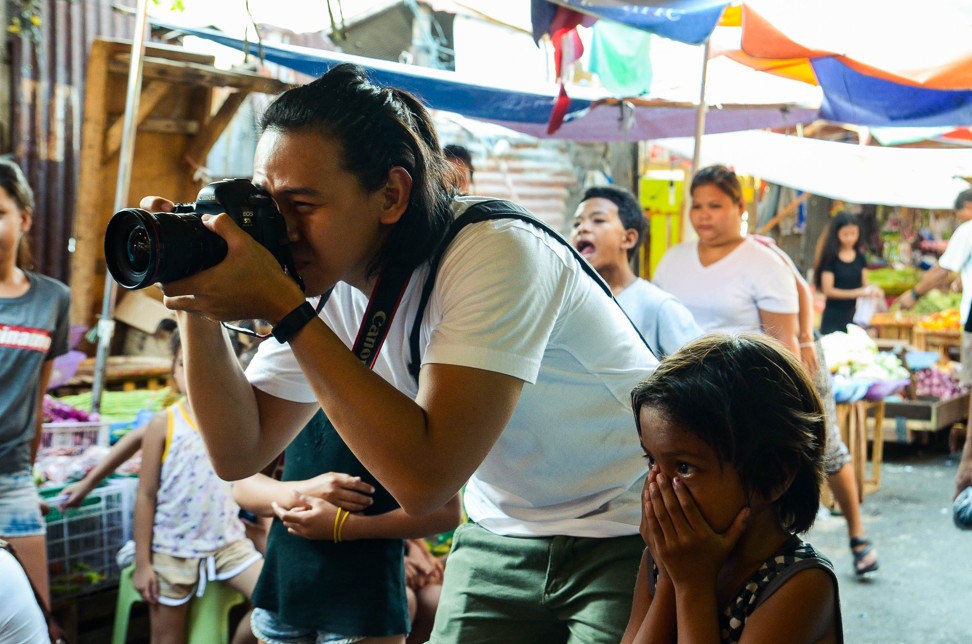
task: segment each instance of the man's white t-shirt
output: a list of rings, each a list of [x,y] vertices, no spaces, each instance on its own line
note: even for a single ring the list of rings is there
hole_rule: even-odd
[[[702,330],[695,321],[691,313],[676,297],[644,279],[639,277],[616,296],[617,301],[641,333],[657,357],[662,357],[673,353],[687,343],[703,334]]]
[[[959,272],[963,286],[961,305],[961,322],[963,328],[968,316],[970,305],[972,305],[972,221],[968,221],[957,227],[948,242],[946,249],[940,258],[938,264],[946,270]]]
[[[421,328],[420,349],[421,363],[452,364],[498,372],[526,381],[510,422],[464,489],[464,505],[469,518],[495,533],[514,536],[568,536],[607,537],[637,534],[640,523],[642,486],[647,470],[630,407],[630,390],[658,364],[620,308],[582,268],[566,245],[529,223],[506,219],[471,224],[460,232],[444,254]],[[423,265],[413,274],[373,370],[413,399],[418,387],[407,369],[410,358],[409,336],[429,266]],[[263,391],[288,400],[313,403],[316,399],[288,346],[268,338],[246,370],[251,383]],[[368,303],[366,296],[345,284],[338,284],[320,315],[350,348]]]
[[[746,237],[733,251],[715,263],[703,267],[699,259],[697,241],[686,242],[670,248],[662,258],[652,279],[661,288],[677,297],[693,315],[697,324],[707,332],[730,332],[761,331],[760,310],[772,313],[793,314],[799,311],[798,295],[794,278],[786,266],[775,256],[775,252]]]

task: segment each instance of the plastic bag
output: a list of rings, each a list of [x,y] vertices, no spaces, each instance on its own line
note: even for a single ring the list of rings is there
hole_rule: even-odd
[[[884,297],[880,295],[861,297],[856,300],[856,310],[853,319],[854,324],[865,328],[869,326],[874,315],[878,313],[886,312],[888,309],[887,303]]]
[[[953,521],[958,528],[965,530],[972,530],[972,485],[964,489],[956,498],[953,505]]]

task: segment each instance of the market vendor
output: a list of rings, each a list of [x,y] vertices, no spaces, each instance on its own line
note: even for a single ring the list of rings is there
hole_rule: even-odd
[[[919,298],[933,289],[946,285],[950,280],[953,272],[958,272],[964,285],[972,285],[972,220],[972,188],[960,192],[955,201],[956,216],[962,223],[955,230],[938,262],[924,274],[919,283],[909,291],[899,296],[895,303],[906,309],[913,307]],[[964,288],[962,297],[960,321],[963,329],[961,344],[961,370],[960,377],[962,384],[972,384],[972,321],[969,316],[969,310],[972,305],[972,288]],[[972,484],[972,421],[967,426],[967,434],[961,460],[956,478],[955,497],[963,489]],[[967,418],[972,419],[972,408]]]

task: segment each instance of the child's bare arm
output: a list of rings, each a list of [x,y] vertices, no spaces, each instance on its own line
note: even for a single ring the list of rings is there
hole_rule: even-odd
[[[289,492],[283,491],[286,484],[264,474],[259,473],[234,482],[232,487],[234,499],[242,508],[259,516],[272,516],[272,501],[282,498]]]
[[[142,440],[143,455],[135,504],[133,523],[133,535],[136,546],[135,564],[136,568],[132,581],[147,603],[156,603],[158,598],[158,589],[152,566],[152,537],[158,489],[167,430],[167,413],[161,412],[154,416],[148,425]]]
[[[653,601],[653,597],[649,589],[648,551],[646,549],[641,559],[633,597],[632,608],[627,626],[620,644],[634,644],[638,642],[650,608]]]
[[[462,513],[458,494],[443,507],[428,515],[413,516],[400,509],[377,515],[354,514],[343,521],[340,536],[342,541],[375,538],[396,538],[404,539],[425,537],[452,529],[458,525]],[[275,513],[291,533],[307,538],[329,540],[333,539],[337,507],[318,498],[299,494],[299,500],[306,505],[286,509],[276,504]]]
[[[371,505],[374,488],[356,476],[331,472],[303,481],[279,481],[264,474],[256,474],[236,482],[233,487],[235,500],[243,508],[260,516],[274,516],[272,504],[276,503],[288,510],[298,505],[304,507],[305,503],[299,501],[300,495],[314,496],[351,512],[359,512]]]
[[[643,493],[643,501],[642,536],[647,545],[640,565],[633,598],[632,611],[622,640],[622,644],[641,644],[649,642],[675,642],[677,637],[674,589],[664,569],[659,566],[659,576],[653,595],[650,589],[649,576],[657,564],[651,553],[655,547],[648,525],[648,515],[651,511],[648,493],[648,484],[654,481],[658,471],[652,468]]]
[[[740,640],[740,644],[760,644],[786,641],[795,644],[818,642],[838,642],[835,606],[836,608],[835,582],[828,572],[821,568],[810,568],[796,574],[764,601],[748,618]]]
[[[84,499],[97,485],[137,452],[141,447],[147,424],[134,429],[118,440],[105,457],[81,480],[65,488],[63,492],[67,497],[61,507],[74,507],[79,505]]]
[[[353,512],[358,512],[371,505],[373,501],[374,487],[363,481],[361,477],[337,472],[328,472],[306,480],[294,482],[294,489],[300,494],[321,498],[337,506]]]
[[[461,519],[461,507],[460,498],[458,494],[435,512],[422,516],[411,516],[400,508],[380,515],[352,515],[344,525],[342,538],[346,540],[377,538],[422,538],[448,531],[457,527]]]

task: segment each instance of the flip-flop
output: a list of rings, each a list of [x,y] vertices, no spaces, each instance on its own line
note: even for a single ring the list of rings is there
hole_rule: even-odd
[[[865,537],[852,537],[850,540],[850,546],[854,560],[855,573],[860,576],[870,572],[876,571],[879,567],[879,562],[876,556],[871,564],[864,566],[859,565],[867,556],[874,551],[874,547],[871,541]]]

